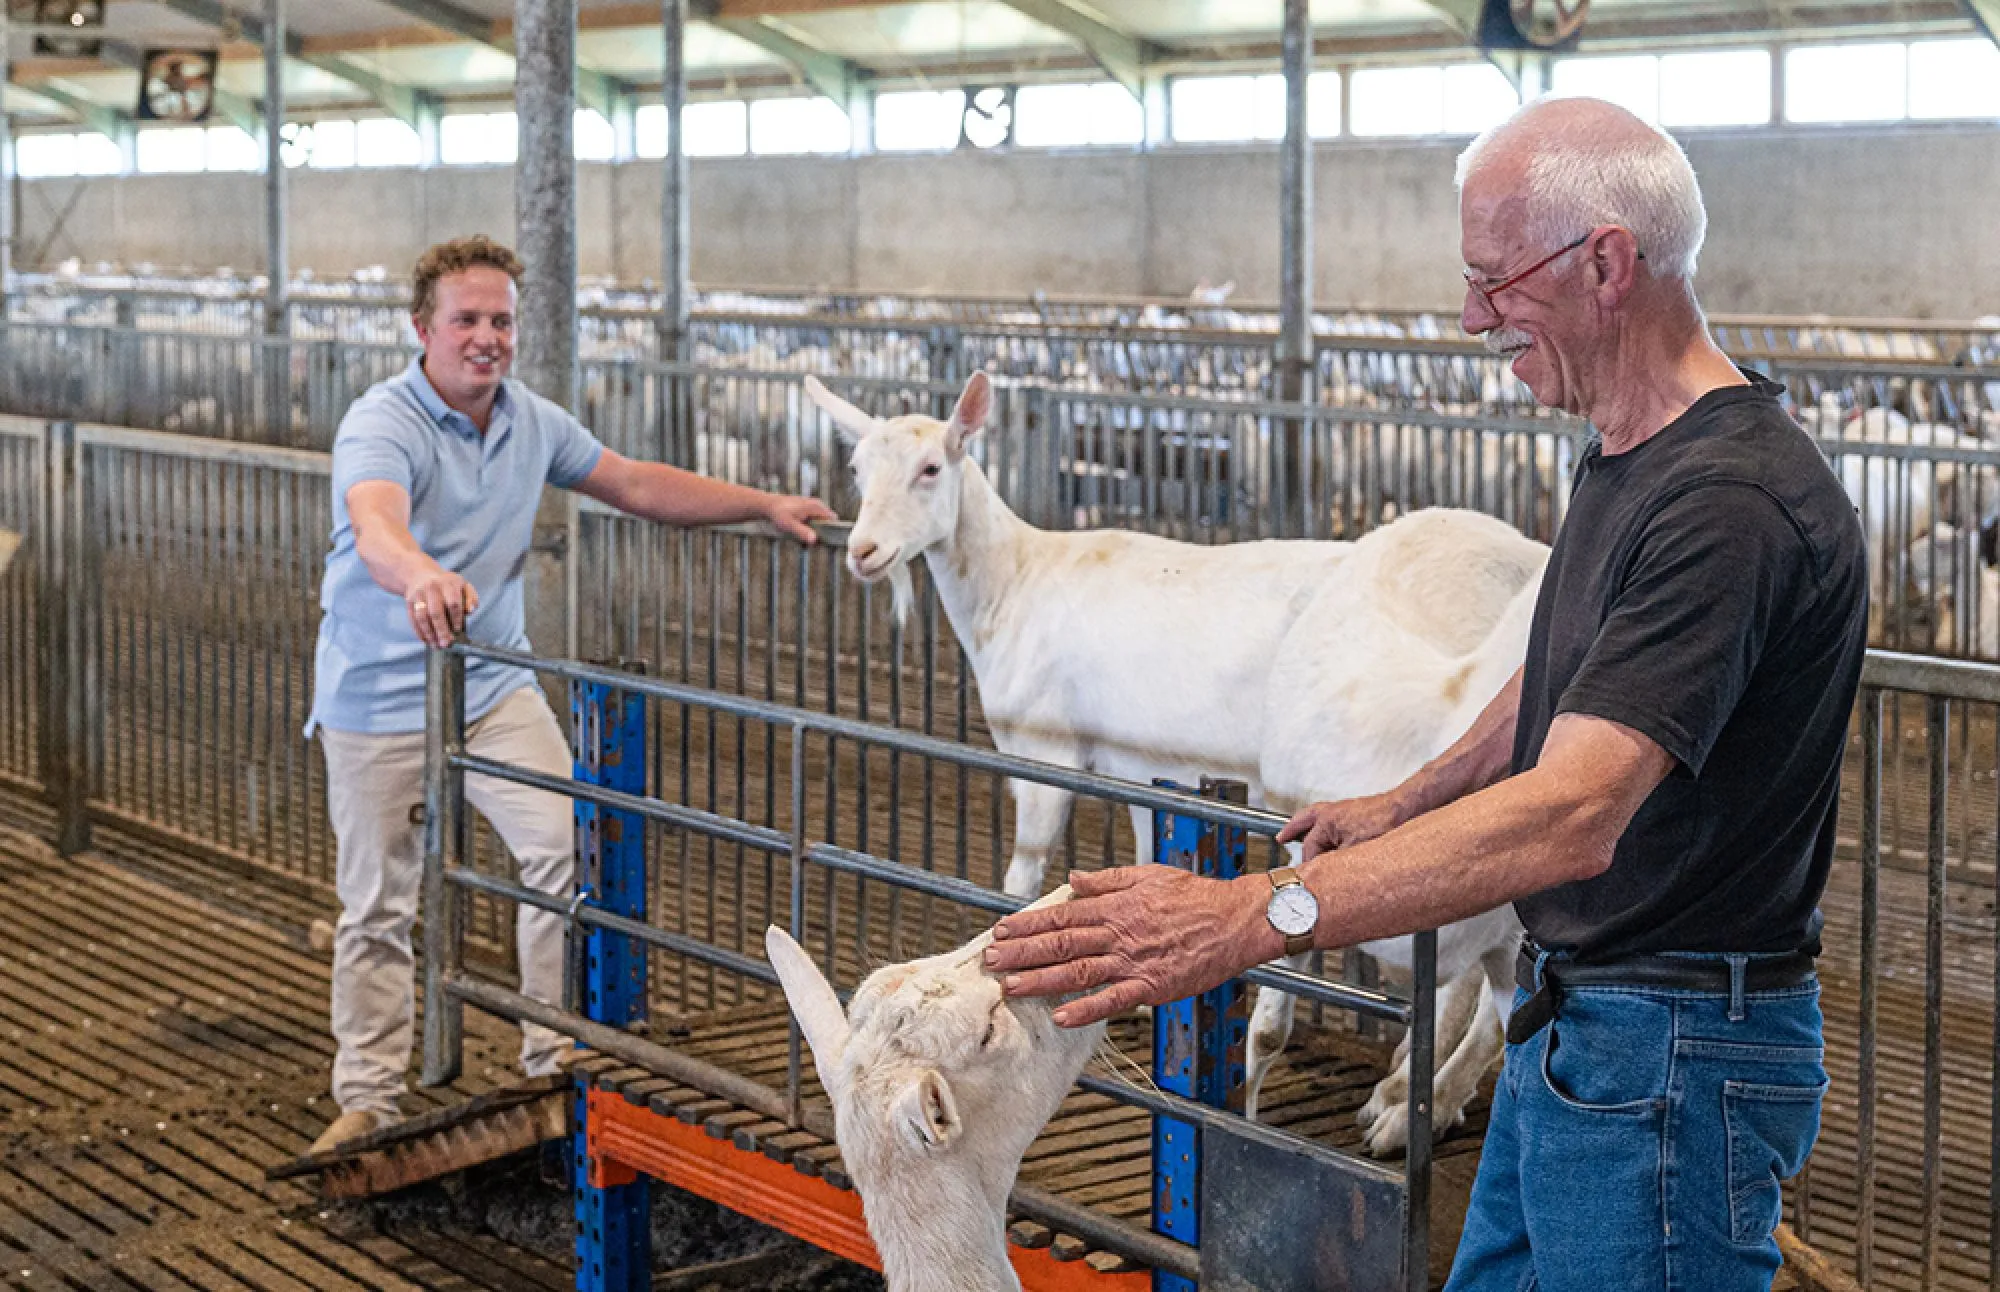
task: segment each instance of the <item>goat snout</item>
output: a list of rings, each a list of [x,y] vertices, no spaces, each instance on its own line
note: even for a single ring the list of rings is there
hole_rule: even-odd
[[[850,542],[847,558],[848,565],[852,573],[861,579],[868,580],[881,576],[894,562],[900,551],[899,547],[884,548],[879,544],[870,540]]]

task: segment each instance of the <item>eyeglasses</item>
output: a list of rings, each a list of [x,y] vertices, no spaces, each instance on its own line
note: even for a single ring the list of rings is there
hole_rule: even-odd
[[[1499,311],[1493,297],[1545,267],[1564,254],[1585,244],[1598,230],[1593,229],[1516,274],[1498,282],[1489,284],[1482,281],[1469,269],[1462,271],[1468,288],[1477,294],[1488,311],[1498,315]],[[1646,258],[1642,249],[1635,251],[1635,259],[1642,262]]]
[[[1527,268],[1498,282],[1488,284],[1480,280],[1471,269],[1466,269],[1463,274],[1468,288],[1476,294],[1488,311],[1498,315],[1499,311],[1493,298],[1501,292],[1517,284],[1550,264],[1563,255],[1584,245],[1596,231],[1592,230],[1551,253]]]

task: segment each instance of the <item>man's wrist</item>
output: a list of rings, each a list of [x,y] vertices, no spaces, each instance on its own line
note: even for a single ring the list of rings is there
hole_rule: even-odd
[[[1233,881],[1248,906],[1248,914],[1243,933],[1245,949],[1252,953],[1246,967],[1264,964],[1280,959],[1285,955],[1285,938],[1271,922],[1268,912],[1272,887],[1267,872],[1255,872]]]

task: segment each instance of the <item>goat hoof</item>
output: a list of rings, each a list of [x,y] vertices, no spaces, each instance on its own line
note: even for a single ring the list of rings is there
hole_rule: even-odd
[[[1387,1157],[1406,1150],[1408,1146],[1408,1111],[1406,1103],[1393,1103],[1380,1111],[1371,1122],[1365,1122],[1364,1145],[1372,1157]],[[1462,1107],[1449,1117],[1436,1120],[1432,1128],[1432,1138],[1435,1143],[1463,1124],[1465,1117]]]
[[[1357,1123],[1364,1128],[1374,1126],[1389,1110],[1399,1108],[1406,1102],[1408,1095],[1407,1081],[1395,1073],[1376,1084],[1370,1098],[1356,1114]]]
[[[1367,1128],[1363,1138],[1365,1149],[1374,1157],[1386,1157],[1405,1149],[1408,1143],[1407,1108],[1403,1105],[1395,1105],[1383,1110]]]

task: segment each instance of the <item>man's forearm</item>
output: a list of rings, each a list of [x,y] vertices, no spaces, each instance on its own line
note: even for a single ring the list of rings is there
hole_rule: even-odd
[[[356,552],[369,574],[380,587],[396,596],[405,596],[416,580],[438,568],[436,561],[423,551],[409,532],[382,525],[361,528],[356,534]]]
[[[1470,917],[1545,888],[1594,877],[1609,867],[1618,841],[1637,811],[1676,764],[1672,756],[1644,733],[1608,720],[1568,713],[1555,719],[1535,767],[1412,820],[1372,840],[1321,855],[1303,866],[1300,875],[1321,906],[1314,942],[1321,947],[1345,946],[1437,926]]]
[[[1300,868],[1302,879],[1317,898],[1321,913],[1314,942],[1320,947],[1339,947],[1434,927],[1476,915],[1542,889],[1595,875],[1608,865],[1618,837],[1636,805],[1579,795],[1546,772],[1531,771],[1474,793],[1414,819],[1375,840],[1324,854]]]
[[[761,519],[767,515],[770,495],[747,487],[716,480],[664,464],[646,462],[633,464],[633,485],[612,503],[628,512],[666,525],[695,526],[726,524]]]
[[[1442,807],[1484,789],[1503,778],[1511,762],[1521,686],[1521,673],[1519,669],[1455,743],[1393,790],[1405,820]]]

